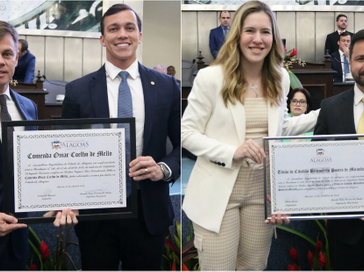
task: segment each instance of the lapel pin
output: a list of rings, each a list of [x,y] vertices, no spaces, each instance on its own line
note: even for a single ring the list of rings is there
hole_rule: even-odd
[[[151,81],[151,85],[155,85],[155,82],[153,81]]]

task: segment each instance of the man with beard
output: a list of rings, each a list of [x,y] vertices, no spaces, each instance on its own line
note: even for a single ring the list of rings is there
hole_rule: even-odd
[[[323,135],[332,134],[364,134],[364,29],[358,32],[354,35],[349,49],[350,53],[350,62],[352,75],[355,81],[355,85],[350,90],[326,99],[322,101],[321,108],[314,134],[319,134]],[[332,266],[334,270],[364,270],[364,222],[359,219],[340,219],[338,220],[328,220],[327,229],[330,257]]]
[[[328,54],[333,54],[331,53],[336,52],[339,50],[339,46],[337,42],[338,42],[340,34],[346,31],[347,25],[347,16],[343,14],[339,14],[336,18],[336,24],[338,29],[332,33],[327,35],[326,41],[325,44],[325,50],[324,54],[326,54],[327,49],[328,50]],[[353,36],[353,33],[349,32],[350,35]]]

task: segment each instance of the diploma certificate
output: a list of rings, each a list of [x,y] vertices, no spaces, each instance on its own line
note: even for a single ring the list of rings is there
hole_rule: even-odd
[[[15,212],[48,211],[61,209],[68,206],[74,209],[117,208],[126,207],[126,191],[125,138],[125,128],[116,129],[78,130],[22,131],[14,131],[14,176]]]
[[[279,212],[283,214],[324,213],[364,212],[364,164],[363,160],[364,148],[364,141],[353,141],[326,141],[304,142],[284,142],[270,141],[269,147],[270,151],[271,213],[276,214]]]

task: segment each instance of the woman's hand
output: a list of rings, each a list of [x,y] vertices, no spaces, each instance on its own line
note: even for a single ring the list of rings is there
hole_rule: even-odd
[[[49,217],[56,216],[56,217],[53,223],[55,227],[71,227],[77,224],[78,222],[76,215],[79,215],[79,211],[77,210],[73,210],[72,212],[71,208],[65,208],[61,211],[51,211],[44,214],[43,217]]]
[[[276,216],[275,214],[271,215],[271,220],[266,219],[265,222],[267,224],[278,225],[282,225],[283,223],[288,224],[289,224],[290,220],[285,216],[289,216],[287,215],[281,215],[279,212]]]
[[[243,159],[244,158],[249,158],[255,162],[255,163],[259,164],[263,163],[263,160],[266,156],[262,147],[253,140],[251,139],[250,139],[236,149],[233,159],[237,161],[239,161]]]
[[[266,219],[265,222],[267,224],[271,224],[276,225],[276,224],[280,225],[284,222],[285,224],[289,224],[290,220],[287,218],[285,217],[289,215],[281,215],[279,212],[277,215],[271,215],[271,220]],[[267,194],[266,196],[269,203],[271,203],[271,199],[270,195]],[[283,220],[282,221],[282,216],[283,216]]]

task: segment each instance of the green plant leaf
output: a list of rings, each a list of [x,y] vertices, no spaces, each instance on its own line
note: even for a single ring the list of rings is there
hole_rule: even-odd
[[[297,77],[292,71],[288,70],[290,81],[290,85],[292,89],[298,88],[302,88],[303,87],[300,81]]]
[[[40,252],[34,244],[30,239],[28,239],[28,243],[30,247],[34,254],[35,255],[38,257],[40,264],[40,269],[38,270],[43,270],[43,267],[42,256]]]

